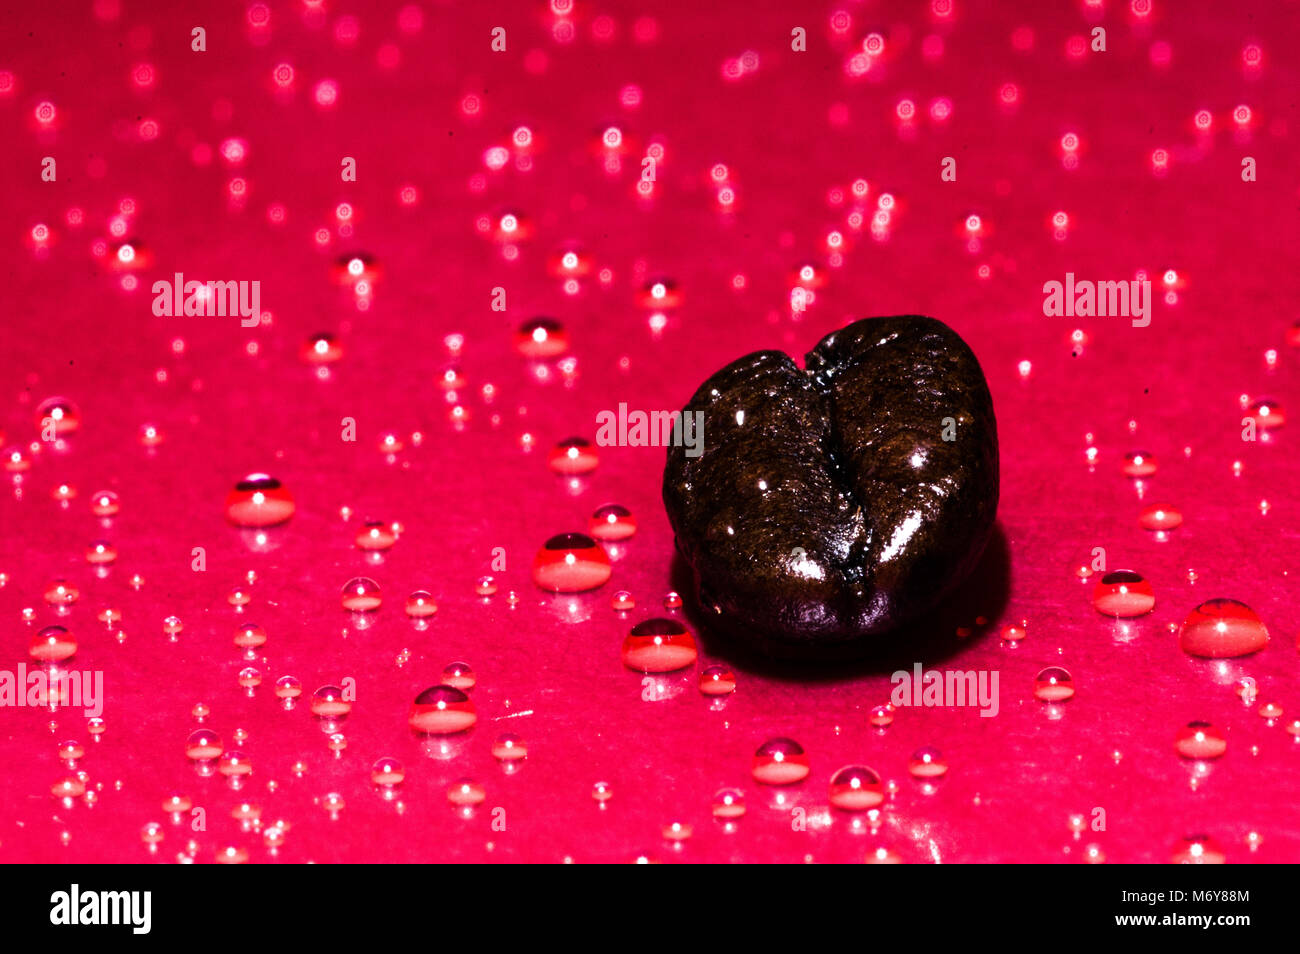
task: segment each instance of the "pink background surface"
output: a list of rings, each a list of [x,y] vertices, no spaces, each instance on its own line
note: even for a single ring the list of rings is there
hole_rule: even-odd
[[[7,12],[0,62],[16,83],[1,99],[4,295],[0,420],[8,445],[36,441],[35,406],[55,394],[77,402],[83,426],[0,494],[0,616],[6,669],[24,661],[32,633],[58,621],[79,637],[75,668],[104,671],[107,732],[95,743],[75,710],[0,709],[0,861],[171,861],[245,847],[252,861],[733,861],[857,861],[882,846],[913,862],[1078,862],[1091,842],[1112,862],[1167,862],[1183,835],[1210,834],[1233,862],[1300,861],[1300,747],[1284,727],[1297,716],[1297,457],[1285,426],[1265,444],[1240,440],[1241,394],[1296,405],[1296,355],[1285,334],[1296,315],[1295,3],[1172,3],[1036,4],[840,4],[577,4],[566,43],[547,4],[422,4],[422,29],[402,30],[398,4],[333,5],[313,22],[300,2],[272,3],[270,32],[253,43],[242,5],[123,3],[30,4]],[[593,439],[599,410],[679,408],[708,373],[745,352],[774,346],[798,354],[853,317],[902,312],[933,314],[962,333],[982,362],[999,416],[1006,567],[995,556],[961,612],[991,620],[930,665],[1000,672],[1002,710],[904,709],[883,733],[867,725],[868,709],[888,700],[890,664],[784,674],[718,655],[705,635],[697,669],[656,678],[658,701],[643,701],[642,676],[620,665],[621,637],[676,585],[657,448],[602,448],[599,468],[577,489],[547,471],[548,447],[575,432]],[[533,552],[608,501],[631,508],[640,529],[619,551],[612,581],[594,594],[553,599],[529,582]],[[1155,302],[1152,323],[1043,317],[1042,283],[1063,278],[1126,279],[1178,272],[1177,303]],[[1259,612],[1274,638],[1256,657],[1213,663],[1184,656],[1169,628],[1204,598],[1241,599]],[[231,318],[154,318],[149,285],[178,270],[194,278],[259,280],[270,323],[250,331]],[[474,665],[479,725],[432,759],[405,727],[407,706],[454,659]],[[226,492],[249,471],[273,472],[296,496],[298,512],[261,553],[223,519]],[[1074,569],[1097,547],[1154,583],[1156,610],[1124,627],[1095,613]],[[283,674],[316,686],[357,680],[345,751],[335,759],[305,705],[282,712],[271,688]],[[829,775],[857,762],[898,784],[873,834],[826,806]],[[212,707],[206,724],[253,761],[243,790],[197,775],[183,754],[197,702]],[[778,734],[801,741],[813,771],[779,803],[748,774],[754,748]],[[136,202],[129,232],[155,256],[131,292],[91,254],[126,198]],[[575,364],[542,377],[512,347],[514,328],[538,313],[565,323]],[[900,203],[886,242],[845,227],[854,200],[827,201],[859,177]],[[329,277],[334,258],[357,250],[373,255],[384,272],[366,312]],[[1227,755],[1199,769],[1174,754],[1174,734],[1191,719],[1212,720],[1228,737]],[[572,241],[613,277],[566,295],[546,260]],[[63,739],[81,739],[92,804],[52,800]],[[246,620],[266,627],[261,688],[246,698],[231,633]],[[338,607],[340,586],[358,574],[378,580],[386,602],[364,629]],[[483,155],[525,123],[538,138],[531,169],[488,170]],[[635,296],[647,277],[676,280],[684,300],[657,332]],[[293,826],[277,856],[229,815],[243,801]],[[361,519],[400,520],[403,538],[374,565],[351,542]],[[534,229],[513,262],[475,224],[511,209]],[[305,336],[336,332],[347,353],[324,381],[297,357]],[[1051,708],[1032,697],[1034,673],[1051,664],[1075,675],[1076,698]],[[910,752],[938,745],[951,771],[929,795],[906,774]],[[733,663],[740,688],[718,707],[694,688],[699,667]],[[805,315],[790,315],[791,271],[816,260],[827,278]],[[750,810],[731,833],[710,818],[711,795],[724,785],[744,788]],[[408,777],[393,802],[373,792],[368,770],[381,755],[401,759]],[[1180,507],[1185,524],[1159,541],[1136,521],[1150,501]],[[483,782],[487,800],[467,819],[446,801],[446,785],[465,775]],[[465,372],[466,427],[453,427],[439,377],[454,362]],[[612,124],[634,141],[618,173],[607,173],[593,143]],[[206,832],[171,824],[160,805],[174,791],[207,810]],[[524,736],[530,758],[507,776],[488,751],[503,730]],[[849,50],[879,30],[887,51],[861,79],[845,75]],[[1233,692],[1244,674],[1287,713],[1271,726]],[[1150,450],[1162,466],[1141,490],[1118,471],[1124,453]],[[424,632],[401,613],[407,592],[432,590],[440,612]],[[665,146],[651,200],[632,196],[645,147]],[[708,170],[725,162],[740,196],[734,213],[720,212]],[[45,585],[62,576],[82,589],[66,617],[42,602]],[[100,537],[122,554],[102,579],[82,555]],[[495,598],[474,595],[497,546],[507,553]],[[1108,51],[1070,57],[1067,40],[1106,27]],[[121,514],[103,526],[88,505],[100,488],[121,495]],[[1068,818],[1104,807],[1108,830],[1073,837]],[[269,77],[281,61],[296,69],[294,95],[280,103]],[[834,228],[851,237],[840,267],[828,267],[825,237]],[[252,604],[236,614],[225,595],[253,569]],[[1071,130],[1083,138],[1078,169],[1063,168],[1059,142]],[[335,108],[317,109],[311,87],[325,77],[340,84]],[[247,160],[230,168],[217,148],[231,136],[247,141]],[[31,118],[42,99],[57,105],[57,130],[39,131]],[[733,82],[721,68],[751,50],[759,69]],[[392,462],[374,444],[388,430],[409,438]],[[348,13],[361,24],[355,45],[340,44],[334,27]],[[986,223],[978,251],[960,233],[972,212]],[[997,630],[1023,618],[1028,638],[1009,649]],[[355,235],[340,237],[335,206],[354,206]],[[55,234],[44,258],[28,239],[38,222]],[[695,828],[679,848],[660,835],[672,821]],[[152,855],[139,831],[162,821],[166,838]],[[130,82],[135,63],[157,68],[150,91]],[[639,601],[625,618],[609,607],[618,588]],[[153,451],[136,438],[145,423],[167,435]],[[920,112],[910,132],[895,117],[903,98]],[[249,189],[242,210],[226,200],[234,176]],[[357,158],[358,182],[340,182],[340,157]],[[347,801],[336,821],[319,804],[332,791]],[[58,182],[39,181],[44,155],[58,158]],[[957,157],[957,182],[939,181],[942,157]],[[171,644],[160,627],[174,613],[186,628]],[[189,51],[194,25],[207,28],[207,53]],[[508,52],[489,51],[495,25],[507,27]],[[792,27],[807,28],[808,52],[790,51]],[[496,285],[508,289],[508,312],[488,309]],[[1240,181],[1244,155],[1257,159],[1258,182]],[[66,508],[50,495],[63,482],[79,491]],[[1071,223],[1059,242],[1048,220],[1060,209]],[[107,605],[124,615],[111,630],[94,618]],[[589,794],[598,780],[614,788],[604,809]],[[621,88],[640,85],[640,107],[620,105]],[[359,441],[340,441],[342,418],[356,418]],[[1242,66],[1249,43],[1263,47],[1260,69]],[[1173,157],[1163,178],[1151,170],[1156,148]],[[384,69],[377,54],[391,42],[401,64]],[[829,27],[835,9],[852,16],[843,36]],[[1236,131],[1232,110],[1249,105],[1251,126]],[[1012,45],[1017,26],[1032,29],[1032,49]],[[195,546],[207,549],[207,572],[190,570]],[[1006,82],[1020,90],[1015,109],[998,101]],[[416,206],[397,201],[404,183],[421,190]],[[929,114],[938,97],[952,101],[946,122]],[[1169,44],[1169,65],[1152,64],[1154,43]],[[658,25],[653,41],[636,35],[641,16]],[[808,831],[793,830],[791,807],[808,812]],[[137,125],[151,117],[160,134],[141,142]],[[1214,115],[1210,133],[1194,131],[1199,109]]]

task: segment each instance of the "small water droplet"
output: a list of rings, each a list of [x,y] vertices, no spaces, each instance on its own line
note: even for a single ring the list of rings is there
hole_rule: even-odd
[[[599,461],[596,449],[587,439],[574,436],[558,442],[552,449],[548,457],[548,465],[553,472],[565,476],[586,474],[596,469]]]
[[[341,606],[350,612],[363,613],[373,612],[379,608],[382,603],[382,593],[380,587],[374,580],[367,577],[356,577],[344,584],[341,593]]]
[[[761,784],[780,786],[798,783],[805,779],[811,770],[809,760],[804,750],[798,743],[791,739],[783,737],[777,737],[766,742],[757,749],[752,760],[751,773],[754,779]]]
[[[103,518],[112,517],[119,512],[120,504],[118,495],[112,491],[99,491],[91,496],[91,508],[94,515]]]
[[[1138,517],[1140,525],[1145,529],[1155,532],[1165,532],[1175,529],[1183,523],[1183,516],[1180,510],[1167,504],[1153,504],[1143,508]]]
[[[532,359],[543,359],[556,357],[566,352],[569,347],[568,335],[562,324],[554,319],[546,317],[537,317],[525,322],[520,326],[515,335],[515,347],[520,354]]]
[[[444,684],[459,690],[466,691],[474,687],[476,680],[476,675],[468,663],[462,662],[453,662],[444,668],[442,674]]]
[[[482,784],[471,778],[461,778],[451,783],[447,791],[447,798],[454,805],[461,807],[472,807],[480,804],[486,799],[486,790]]]
[[[355,544],[359,549],[376,552],[389,549],[397,542],[399,535],[394,525],[378,521],[370,521],[365,523],[359,528],[355,537]]]
[[[607,504],[595,510],[589,520],[589,532],[592,537],[604,541],[617,541],[626,539],[636,534],[637,522],[629,509],[617,504]]]
[[[1193,834],[1185,837],[1175,844],[1172,854],[1171,861],[1176,864],[1222,864],[1226,861],[1223,850],[1213,838],[1203,834]]]
[[[1034,696],[1042,701],[1055,703],[1071,699],[1075,692],[1073,680],[1069,672],[1061,667],[1047,667],[1040,671],[1035,678],[1034,689]]]
[[[871,768],[858,765],[851,765],[839,769],[832,777],[829,784],[829,798],[831,805],[842,810],[854,812],[866,811],[878,807],[884,800],[884,789],[880,776]]]
[[[500,762],[505,763],[519,762],[527,758],[527,745],[521,737],[512,733],[502,733],[492,742],[491,755]]]
[[[460,690],[448,685],[437,685],[423,691],[417,696],[410,709],[408,717],[409,726],[419,733],[429,735],[445,735],[465,731],[474,725],[477,720],[475,708],[468,696]]]
[[[932,746],[925,746],[915,751],[909,761],[909,772],[913,777],[923,779],[932,779],[944,775],[948,770],[947,761],[939,750]]]
[[[729,695],[735,691],[737,684],[734,672],[728,667],[721,665],[708,666],[701,672],[699,678],[699,689],[702,694],[713,697]]]
[[[1285,411],[1276,401],[1261,399],[1250,403],[1246,409],[1247,417],[1254,422],[1255,426],[1261,430],[1269,430],[1278,428],[1284,425],[1286,421]]]
[[[191,733],[186,742],[185,753],[188,758],[195,762],[210,762],[218,758],[223,753],[223,743],[219,736],[214,732],[208,729],[199,729]]]
[[[879,728],[883,728],[891,725],[894,720],[895,714],[895,709],[893,705],[888,704],[877,705],[870,710],[869,719],[870,724]]]
[[[345,695],[344,691],[337,686],[331,685],[320,686],[314,693],[310,705],[311,714],[327,726],[332,725],[341,721],[347,717],[351,711],[352,703]]]
[[[431,593],[425,590],[416,590],[408,596],[405,605],[405,611],[408,616],[414,619],[426,619],[436,614],[437,606]]]
[[[1157,469],[1157,462],[1155,457],[1147,451],[1134,451],[1125,455],[1124,461],[1121,468],[1123,474],[1130,477],[1141,478],[1153,475]]]
[[[1133,570],[1117,570],[1105,574],[1095,586],[1092,597],[1093,606],[1104,615],[1121,618],[1129,618],[1143,615],[1151,611],[1155,604],[1154,590],[1149,581]]]
[[[45,433],[48,419],[54,435],[58,437],[76,432],[81,426],[81,412],[74,403],[64,397],[51,397],[41,402],[35,412],[35,425],[38,432]]]
[[[1192,721],[1178,731],[1175,740],[1175,748],[1178,754],[1184,758],[1198,760],[1219,758],[1225,753],[1227,745],[1225,736],[1216,726],[1206,721]]]
[[[226,514],[229,521],[237,526],[250,527],[267,527],[284,523],[291,518],[295,510],[294,498],[280,481],[265,474],[257,473],[246,476],[232,489],[226,499]]]

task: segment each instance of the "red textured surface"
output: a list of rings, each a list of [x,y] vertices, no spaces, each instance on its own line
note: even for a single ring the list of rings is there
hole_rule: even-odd
[[[1298,404],[1287,326],[1296,316],[1295,5],[1156,2],[1146,17],[1124,4],[1010,5],[843,3],[853,26],[834,36],[828,5],[576,4],[571,42],[557,42],[548,6],[425,3],[419,32],[400,28],[397,3],[365,4],[355,45],[338,43],[334,3],[313,25],[300,2],[272,4],[270,31],[255,44],[237,4],[198,5],[124,3],[33,4],[7,11],[0,63],[17,85],[1,97],[4,295],[0,420],[10,445],[36,441],[35,406],[53,394],[76,401],[84,423],[61,447],[46,447],[0,499],[4,667],[16,669],[37,629],[60,621],[79,637],[75,668],[105,673],[107,733],[92,743],[80,712],[0,709],[0,861],[174,861],[192,839],[198,862],[239,846],[255,861],[561,860],[856,861],[881,846],[909,861],[1079,861],[1091,842],[1112,862],[1167,862],[1181,837],[1203,831],[1234,861],[1300,861],[1300,748],[1285,727],[1298,715],[1295,438],[1284,426],[1266,444],[1241,441],[1241,394]],[[1001,713],[982,719],[975,709],[903,709],[883,733],[867,725],[867,710],[889,698],[889,670],[775,674],[720,656],[706,638],[697,669],[661,678],[661,701],[643,701],[642,677],[619,664],[620,639],[680,581],[660,500],[661,449],[602,448],[600,467],[576,490],[547,471],[546,450],[572,433],[593,437],[598,410],[678,408],[709,372],[746,351],[775,346],[799,354],[851,317],[902,312],[930,313],[958,329],[980,357],[994,395],[1002,444],[1002,536],[968,610],[990,620],[931,666],[1000,672]],[[629,506],[640,522],[603,589],[577,598],[547,598],[528,579],[533,552],[608,501]],[[1065,277],[1124,280],[1178,272],[1177,304],[1157,301],[1147,329],[1117,318],[1045,318],[1041,285]],[[1215,595],[1242,600],[1259,611],[1274,640],[1256,657],[1213,663],[1185,657],[1167,626]],[[231,318],[154,318],[149,286],[177,271],[202,280],[259,280],[271,323],[250,331]],[[405,727],[410,700],[460,659],[475,666],[478,726],[431,759]],[[298,512],[261,553],[223,519],[225,493],[247,472],[271,471],[294,492]],[[1097,548],[1153,581],[1157,608],[1124,629],[1094,611],[1074,569]],[[284,674],[316,686],[356,679],[346,750],[336,759],[304,704],[282,712],[271,687]],[[826,808],[830,773],[856,762],[898,783],[874,834]],[[243,790],[197,775],[183,755],[197,702],[212,707],[206,724],[253,761]],[[813,772],[780,806],[748,774],[754,748],[777,734],[802,742]],[[512,347],[514,328],[538,313],[566,324],[576,365],[542,378]],[[136,202],[128,233],[154,255],[132,292],[91,253],[124,198]],[[855,200],[827,202],[859,176],[900,203],[886,242],[845,227]],[[1227,755],[1199,770],[1174,754],[1175,732],[1192,718],[1212,720],[1228,737]],[[333,260],[355,250],[373,254],[383,273],[367,312],[330,278]],[[546,260],[573,241],[613,276],[566,295]],[[81,739],[92,804],[53,800],[62,740]],[[358,574],[380,582],[386,602],[364,630],[339,608],[339,587]],[[538,137],[531,169],[487,170],[482,155],[523,122]],[[248,620],[267,628],[255,697],[244,696],[233,629]],[[406,533],[377,565],[352,544],[360,519],[401,520]],[[636,293],[658,275],[677,281],[684,299],[656,334]],[[475,223],[509,209],[534,226],[514,262]],[[229,814],[242,801],[292,825],[277,856]],[[297,357],[305,336],[337,332],[347,353],[325,381]],[[1031,695],[1035,672],[1051,664],[1073,672],[1077,696],[1051,710]],[[699,667],[733,661],[740,688],[717,708],[694,688]],[[938,745],[952,768],[929,795],[906,774],[910,752]],[[791,270],[818,261],[827,278],[805,315],[790,315]],[[710,818],[711,795],[723,785],[744,788],[750,811],[730,833]],[[383,755],[401,759],[408,775],[395,802],[372,792],[369,767]],[[455,429],[438,376],[453,362],[463,368],[469,424]],[[848,49],[879,29],[887,52],[860,80],[845,76]],[[1137,524],[1148,502],[1176,505],[1186,520],[1162,542]],[[528,741],[524,768],[507,776],[488,751],[503,730]],[[594,142],[613,123],[633,141],[618,173],[607,173]],[[206,831],[170,823],[160,802],[178,791],[206,810]],[[473,818],[458,817],[444,790],[467,775],[488,793]],[[407,592],[431,589],[440,611],[424,632],[401,613]],[[1270,725],[1233,692],[1243,674],[1286,713]],[[633,197],[644,148],[665,145],[652,199]],[[1140,494],[1118,467],[1137,448],[1161,460]],[[63,576],[82,590],[66,617],[42,602],[46,583]],[[736,211],[720,212],[708,170],[723,162],[739,192]],[[102,579],[82,554],[100,537],[122,553]],[[122,513],[103,526],[88,505],[100,488],[121,494]],[[1105,26],[1108,51],[1070,57],[1067,40]],[[474,595],[497,547],[506,549],[496,597]],[[287,103],[271,94],[271,70],[287,61],[297,74]],[[828,267],[824,238],[835,227],[851,238],[841,267]],[[1067,820],[1105,808],[1107,829],[1073,837]],[[1083,137],[1078,169],[1064,169],[1058,143],[1067,131]],[[225,595],[253,569],[252,604],[238,615]],[[758,71],[726,81],[723,61],[754,50]],[[310,91],[324,77],[340,84],[336,107],[318,110]],[[230,168],[217,150],[231,136],[247,140],[247,161]],[[31,118],[43,98],[57,105],[57,130],[41,132]],[[391,463],[374,445],[390,429],[409,439]],[[972,212],[986,223],[978,252],[960,234]],[[355,236],[339,236],[338,202],[356,209]],[[1013,650],[996,633],[1023,619],[1028,636]],[[695,827],[678,849],[660,834],[673,821]],[[28,238],[38,222],[55,234],[41,259]],[[166,838],[152,856],[139,832],[161,821]],[[909,133],[894,118],[904,97],[921,113]],[[136,90],[130,68],[154,64],[155,86]],[[625,587],[639,604],[621,618],[609,598]],[[246,180],[245,207],[229,207],[228,180]],[[152,451],[136,435],[147,422],[167,435]],[[347,801],[336,821],[319,804],[332,791]],[[358,182],[339,181],[341,157],[357,158]],[[44,155],[57,157],[58,181],[39,181]],[[207,53],[189,51],[194,25],[207,28]],[[489,310],[492,287],[507,288],[508,312]],[[507,27],[507,53],[489,51],[495,25]],[[627,83],[643,89],[639,108],[619,105]],[[170,613],[186,627],[174,644],[161,631]],[[808,52],[790,51],[792,27],[806,27]],[[64,482],[80,492],[65,508],[50,493]],[[1069,235],[1057,241],[1049,217],[1067,211]],[[939,181],[942,157],[957,158],[957,181]],[[1257,159],[1258,182],[1241,181],[1241,157]],[[1248,43],[1264,50],[1259,70],[1242,66]],[[103,606],[122,609],[117,628],[95,621]],[[640,16],[655,18],[657,38],[637,39]],[[614,789],[604,809],[590,797],[597,780]],[[1151,170],[1156,148],[1173,157],[1163,178]],[[952,100],[946,122],[929,115],[937,97]],[[387,43],[401,51],[394,69],[377,63]],[[356,419],[358,442],[339,439],[344,417]],[[998,102],[1004,83],[1020,89],[1014,109]],[[398,202],[403,183],[420,188],[417,206]],[[1171,63],[1152,64],[1154,43],[1169,43]],[[1032,49],[1012,45],[1016,27],[1032,29]],[[1208,135],[1192,127],[1198,109],[1214,115]],[[137,124],[151,117],[160,134],[142,143]],[[1238,104],[1251,107],[1250,128],[1234,129]],[[476,118],[461,113],[466,94],[482,97]],[[607,12],[614,38],[595,37]],[[459,360],[444,342],[465,335]]]

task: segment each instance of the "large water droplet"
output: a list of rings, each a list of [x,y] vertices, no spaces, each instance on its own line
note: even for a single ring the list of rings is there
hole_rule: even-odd
[[[669,672],[685,668],[693,664],[698,656],[695,638],[688,628],[676,620],[660,618],[651,618],[635,625],[624,639],[622,650],[622,658],[624,665],[631,669],[644,672]]]
[[[551,537],[538,552],[534,560],[532,574],[534,582],[545,591],[569,593],[585,591],[599,587],[609,580],[612,570],[608,554],[595,540],[581,533],[566,533]]]
[[[1188,654],[1210,658],[1236,657],[1260,651],[1267,645],[1269,637],[1267,630],[1257,614],[1245,604],[1232,599],[1216,598],[1204,602],[1189,613],[1180,630],[1180,647]]]

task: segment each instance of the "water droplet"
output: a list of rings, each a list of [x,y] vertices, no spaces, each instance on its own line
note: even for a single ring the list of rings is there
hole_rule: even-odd
[[[1276,401],[1261,399],[1250,403],[1246,411],[1247,417],[1253,421],[1259,430],[1270,430],[1283,426],[1286,421],[1285,411]]]
[[[663,605],[665,609],[672,611],[680,609],[683,605],[683,601],[680,595],[675,591],[671,591],[663,597]]]
[[[336,792],[329,792],[321,800],[321,806],[329,815],[332,820],[337,820],[339,816],[346,806],[346,802],[342,795]]]
[[[1041,670],[1035,678],[1034,691],[1035,697],[1042,701],[1055,703],[1065,701],[1073,697],[1075,691],[1072,677],[1068,671],[1060,667],[1048,667]]]
[[[392,757],[382,757],[373,764],[371,771],[371,779],[372,783],[383,788],[392,788],[401,784],[405,777],[404,767],[400,761]]]
[[[868,720],[872,726],[882,729],[891,725],[894,720],[895,714],[895,709],[893,705],[886,703],[872,708],[869,713]]]
[[[926,746],[915,751],[909,761],[909,772],[914,778],[929,779],[936,778],[945,774],[948,770],[947,761],[939,750],[932,746]]]
[[[186,742],[185,753],[190,760],[197,762],[210,762],[218,758],[222,753],[224,749],[221,738],[213,731],[206,729],[199,729],[190,734]]]
[[[335,363],[343,358],[343,349],[341,344],[335,336],[327,333],[318,333],[306,339],[300,349],[300,359],[305,363],[311,365],[326,365]]]
[[[76,432],[81,425],[81,413],[74,403],[63,397],[52,397],[40,403],[35,411],[35,425],[39,433],[45,433],[47,418],[52,426],[53,434],[57,437]]]
[[[543,359],[556,357],[566,352],[569,347],[568,335],[561,323],[551,318],[538,317],[522,323],[515,336],[515,348],[523,355],[532,359]]]
[[[101,517],[112,517],[119,512],[120,504],[118,495],[112,491],[99,491],[91,496],[91,507],[93,515]]]
[[[611,599],[611,605],[614,610],[621,612],[625,612],[629,611],[635,607],[635,600],[633,596],[629,591],[624,590],[620,590],[615,593]]]
[[[357,577],[350,580],[343,586],[341,594],[341,604],[344,609],[353,612],[367,613],[377,610],[382,602],[382,595],[379,585],[372,579],[365,577]]]
[[[872,768],[856,765],[851,765],[839,769],[832,777],[829,784],[829,801],[832,806],[846,811],[857,812],[865,811],[878,807],[884,800],[884,788],[880,776]]]
[[[399,535],[393,525],[378,521],[370,521],[365,523],[359,528],[355,537],[355,544],[360,549],[368,551],[382,551],[391,548],[397,541]]]
[[[79,588],[65,579],[56,579],[48,583],[43,594],[45,601],[52,606],[61,607],[69,607],[79,599]]]
[[[1180,630],[1180,647],[1190,655],[1211,658],[1237,657],[1260,651],[1267,645],[1269,637],[1267,630],[1257,614],[1243,603],[1232,599],[1216,598],[1204,602],[1189,613]]]
[[[418,590],[411,593],[407,598],[405,605],[405,611],[408,616],[414,619],[425,619],[436,614],[437,606],[431,593],[425,590]]]
[[[470,778],[461,778],[451,783],[447,791],[447,798],[454,805],[461,807],[471,807],[481,804],[486,796],[486,791],[482,784]]]
[[[811,770],[809,760],[803,748],[796,741],[783,737],[777,737],[766,742],[757,749],[752,760],[751,773],[754,779],[761,784],[780,786],[798,783],[805,779]]]
[[[227,601],[232,607],[241,608],[247,605],[251,600],[251,594],[245,587],[237,585],[228,592]]]
[[[745,795],[740,789],[727,787],[720,789],[714,794],[712,802],[712,811],[713,817],[722,820],[734,820],[743,817],[746,811]]]
[[[713,665],[701,671],[699,678],[699,689],[702,694],[713,697],[729,695],[735,691],[737,683],[734,672],[726,666],[720,665]]]
[[[313,716],[327,724],[334,724],[346,718],[351,711],[352,703],[346,698],[343,689],[333,685],[326,685],[319,688],[314,692],[310,705],[310,710]]]
[[[1157,462],[1154,456],[1146,451],[1134,451],[1125,455],[1124,461],[1121,467],[1122,473],[1127,476],[1138,478],[1151,476],[1157,471]]]
[[[622,647],[622,658],[624,665],[631,669],[643,672],[669,672],[685,668],[693,664],[697,657],[696,643],[693,634],[686,626],[675,620],[660,618],[652,618],[636,624],[625,638]]]
[[[283,709],[293,709],[295,701],[302,693],[302,684],[298,679],[292,676],[287,675],[279,678],[275,685],[275,696],[281,700]]]
[[[239,788],[246,777],[252,773],[251,761],[244,753],[234,750],[224,752],[218,762],[218,771],[227,778],[232,788]]]
[[[462,662],[453,662],[445,667],[442,674],[444,684],[463,691],[473,688],[476,682],[476,675],[468,663]]]
[[[54,625],[44,628],[34,635],[29,644],[29,656],[42,663],[59,663],[73,656],[77,650],[77,640],[64,626]]]
[[[1149,581],[1133,570],[1117,570],[1105,574],[1094,588],[1092,599],[1094,607],[1104,615],[1122,618],[1141,616],[1151,611],[1155,604],[1154,590]]]
[[[234,632],[234,642],[237,647],[245,650],[245,657],[250,660],[256,657],[255,650],[265,644],[268,638],[264,629],[256,624],[249,623],[239,626]]]
[[[491,752],[492,756],[499,761],[505,763],[518,762],[527,758],[527,745],[521,737],[512,733],[502,733],[492,743]]]
[[[1183,521],[1183,516],[1178,509],[1167,504],[1154,504],[1143,508],[1139,515],[1139,523],[1144,529],[1161,532],[1172,530],[1180,526]]]
[[[613,791],[612,786],[607,782],[599,781],[593,784],[591,795],[594,800],[602,804],[606,802],[612,797]]]
[[[92,543],[86,548],[85,555],[87,562],[93,565],[106,565],[116,561],[118,554],[116,547],[107,541],[101,540]]]
[[[1227,745],[1226,739],[1221,731],[1211,723],[1204,721],[1192,721],[1178,731],[1175,740],[1175,749],[1180,756],[1189,759],[1217,759],[1225,753]]]
[[[1204,834],[1194,834],[1185,837],[1175,844],[1172,854],[1171,861],[1176,864],[1224,864],[1225,858],[1223,850],[1215,840]]]
[[[476,595],[487,598],[495,594],[498,590],[498,585],[493,576],[483,576],[476,581],[475,588]]]
[[[408,723],[416,732],[429,735],[453,734],[467,730],[474,725],[477,719],[474,705],[467,695],[460,690],[448,685],[437,685],[425,690],[417,696],[409,711]]]
[[[607,504],[595,510],[589,521],[589,531],[591,536],[599,540],[608,541],[619,541],[633,536],[637,528],[637,522],[629,509],[617,504]]]
[[[578,533],[564,533],[550,538],[538,552],[534,560],[532,574],[534,582],[542,589],[553,592],[579,592],[597,588],[609,580],[612,570],[609,557],[601,545],[588,536]]]
[[[239,482],[229,494],[226,501],[226,514],[229,521],[235,525],[249,527],[264,527],[282,524],[291,518],[295,509],[293,497],[280,481],[265,474],[250,474]]]
[[[1281,717],[1284,713],[1283,708],[1278,704],[1274,702],[1269,702],[1260,705],[1257,711],[1257,715],[1267,720],[1271,723]]]
[[[1013,646],[1017,644],[1027,636],[1027,621],[1022,621],[1019,623],[1014,623],[1003,626],[1000,631],[1000,637],[1003,642]]]
[[[571,437],[557,443],[552,449],[548,457],[548,465],[555,473],[563,475],[578,475],[590,473],[598,466],[598,455],[594,446],[582,437]]]

